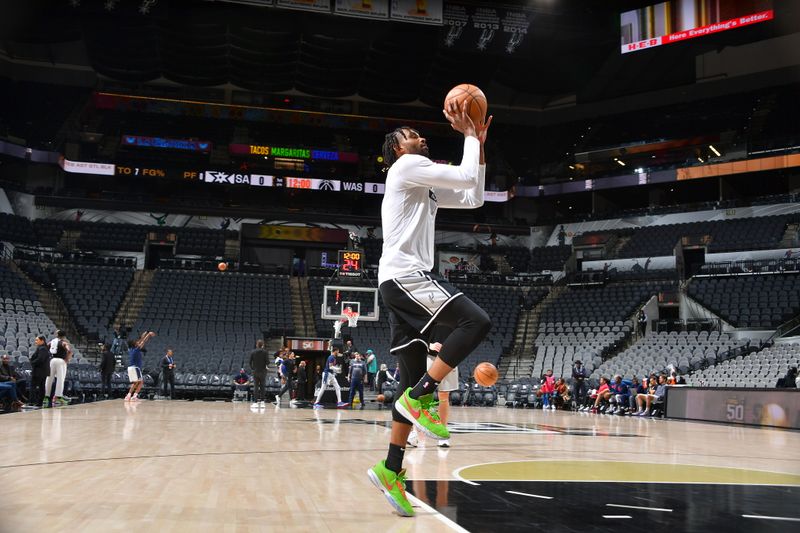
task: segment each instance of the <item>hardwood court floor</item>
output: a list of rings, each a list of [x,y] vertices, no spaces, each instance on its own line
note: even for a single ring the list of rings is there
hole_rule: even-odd
[[[730,490],[715,495],[681,490],[682,483],[742,489],[777,486],[778,493],[718,509],[716,524],[730,531],[783,530],[798,523],[741,518],[734,513],[800,518],[800,432],[574,413],[498,408],[452,408],[453,447],[446,451],[431,445],[406,451],[410,490],[432,506],[418,507],[415,519],[395,516],[380,492],[369,483],[364,471],[386,454],[388,410],[319,410],[272,407],[253,411],[247,403],[146,401],[131,405],[118,400],[0,416],[3,443],[0,454],[0,532],[232,531],[451,531],[459,527],[431,509],[435,507],[470,531],[497,531],[510,526],[533,531],[535,523],[547,523],[550,531],[610,530],[641,524],[639,512],[683,520],[680,509],[703,499],[739,502]],[[589,504],[598,495],[620,504],[603,515]],[[651,507],[668,501],[675,511],[656,513]],[[566,503],[583,509],[587,522],[579,521]],[[663,496],[640,490],[665,483]],[[777,507],[759,507],[765,498],[777,501]],[[671,530],[693,530],[687,521]],[[631,516],[629,522],[616,522],[610,517]]]

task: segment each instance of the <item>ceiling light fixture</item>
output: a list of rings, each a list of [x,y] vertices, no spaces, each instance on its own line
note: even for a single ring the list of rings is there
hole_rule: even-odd
[[[713,145],[709,145],[709,147],[718,157],[722,155],[721,154]]]

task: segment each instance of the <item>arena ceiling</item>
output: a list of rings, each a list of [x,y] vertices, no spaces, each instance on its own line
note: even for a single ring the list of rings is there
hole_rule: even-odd
[[[538,0],[471,3],[477,5],[526,10],[531,15],[528,35],[511,54],[500,48],[482,52],[470,43],[454,47],[445,46],[445,28],[396,22],[374,21],[242,5],[223,1],[143,0],[27,0],[2,2],[0,65],[28,63],[59,70],[65,79],[77,68],[116,82],[136,84],[164,81],[191,87],[230,87],[261,93],[290,92],[329,98],[359,98],[386,103],[422,102],[439,108],[441,96],[454,84],[469,81],[492,93],[492,104],[524,109],[543,109],[564,102],[594,102],[610,97],[695,83],[695,57],[704,51],[759,38],[775,28],[754,28],[745,32],[732,32],[686,46],[676,46],[622,56],[619,52],[619,11],[649,4],[645,1],[611,2],[591,0]],[[142,4],[148,4],[147,12],[142,14]]]

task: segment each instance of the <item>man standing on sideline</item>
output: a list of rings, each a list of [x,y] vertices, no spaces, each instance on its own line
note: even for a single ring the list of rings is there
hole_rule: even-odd
[[[306,365],[306,360],[301,360],[297,368],[297,375],[296,400],[299,401],[306,401],[306,392],[308,379]]]
[[[147,342],[156,335],[153,331],[146,332],[137,340],[133,340],[129,341],[129,348],[128,377],[131,384],[128,394],[125,396],[124,401],[139,402],[139,393],[143,386],[143,353],[142,349]]]
[[[292,350],[283,360],[279,366],[279,370],[283,384],[273,403],[278,407],[280,406],[281,399],[284,393],[288,391],[289,394],[290,404],[292,399],[291,397],[295,373],[295,354]]]
[[[174,361],[174,352],[170,347],[161,361],[162,372],[163,376],[163,392],[164,396],[167,396],[167,386],[169,385],[170,390],[168,398],[173,399],[175,386],[175,371],[176,365]]]
[[[260,339],[256,343],[256,349],[251,352],[249,362],[250,367],[253,373],[253,395],[254,399],[251,407],[265,407],[265,383],[267,372],[267,367],[269,355],[264,348],[264,341]]]
[[[414,511],[405,494],[405,470],[402,465],[408,436],[413,427],[432,438],[445,441],[451,435],[437,414],[434,392],[438,384],[483,341],[491,328],[491,319],[484,310],[433,270],[435,263],[434,237],[436,212],[440,208],[474,209],[483,206],[485,178],[484,146],[491,117],[485,123],[474,124],[466,111],[466,100],[461,108],[452,103],[443,111],[452,128],[464,135],[463,156],[460,166],[437,164],[431,161],[426,139],[417,131],[408,127],[400,127],[386,135],[383,150],[384,162],[389,166],[381,210],[384,242],[378,272],[379,289],[385,306],[389,309],[391,336],[390,352],[397,356],[400,370],[398,398],[393,404],[391,433],[387,456],[367,471],[371,483],[381,490],[394,509],[403,516],[414,516]],[[453,331],[442,344],[442,348],[426,372],[429,343],[425,340],[432,326],[450,327]]]
[[[41,408],[44,398],[45,382],[50,370],[50,363],[51,355],[47,347],[46,338],[42,335],[38,335],[35,340],[36,349],[30,358],[30,362],[32,367],[31,382],[31,390],[30,405]]]
[[[112,345],[106,343],[104,346],[104,350],[101,356],[101,362],[99,367],[99,371],[101,376],[101,393],[103,397],[107,399],[111,397],[111,382],[116,364],[115,356],[112,349]]]
[[[360,408],[364,409],[364,389],[363,384],[365,377],[367,367],[360,353],[355,352],[355,357],[350,366],[348,379],[350,383],[349,402],[352,408],[356,392],[358,392],[360,404]]]
[[[341,388],[336,378],[336,374],[341,373],[341,367],[337,365],[337,361],[340,357],[339,347],[333,347],[331,353],[326,360],[322,375],[319,389],[313,407],[315,409],[322,409],[323,405],[320,403],[327,386],[333,386],[334,388],[337,400],[337,407],[344,407],[348,404],[341,401]]]
[[[61,330],[57,330],[55,338],[50,341],[49,350],[52,357],[50,361],[50,371],[45,383],[45,397],[43,403],[43,407],[50,407],[50,402],[51,390],[54,380],[56,380],[55,395],[52,402],[53,406],[60,405],[67,405],[68,401],[63,397],[63,393],[67,370],[67,365],[69,360],[72,356],[73,352],[65,337],[65,333]]]
[[[572,397],[576,406],[581,407],[588,391],[586,381],[587,377],[587,372],[585,368],[583,368],[581,360],[576,360],[572,369],[572,376],[573,380],[572,385]]]
[[[377,358],[372,349],[368,349],[366,352],[366,357],[368,382],[368,386],[370,391],[375,391],[375,379],[378,369],[378,365]]]

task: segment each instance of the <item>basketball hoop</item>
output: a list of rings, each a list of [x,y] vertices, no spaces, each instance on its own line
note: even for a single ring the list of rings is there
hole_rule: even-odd
[[[358,317],[359,319],[359,313],[351,310],[350,308],[345,308],[342,313],[343,316],[342,323],[346,320],[349,327],[357,327]]]

